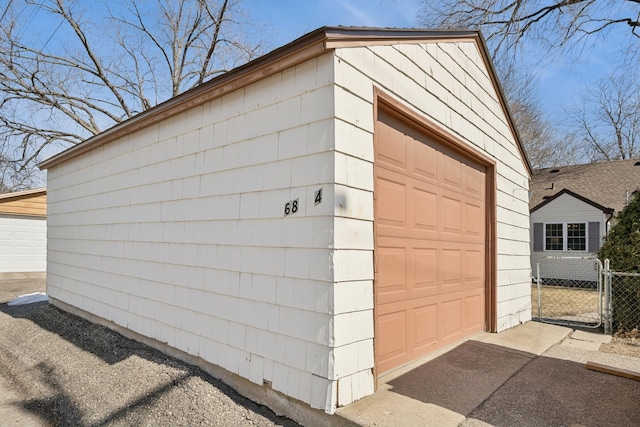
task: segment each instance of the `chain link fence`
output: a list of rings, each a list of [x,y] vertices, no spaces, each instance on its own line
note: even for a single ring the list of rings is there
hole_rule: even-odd
[[[640,330],[640,273],[631,273],[613,272],[606,269],[605,274],[607,293],[610,297],[608,304],[605,308],[605,316],[610,319],[610,332],[620,334],[636,331]]]
[[[604,264],[596,258],[588,257],[541,257],[537,264],[536,274],[532,288],[532,315],[540,321],[571,326],[596,328],[604,325],[604,332],[620,335],[640,333],[640,273],[611,272],[609,260],[605,260]]]
[[[542,257],[537,264],[537,273],[535,283],[532,290],[532,298],[534,303],[533,316],[544,322],[573,326],[597,328],[601,325],[602,321],[603,288],[602,283],[602,264],[598,259],[589,257]]]

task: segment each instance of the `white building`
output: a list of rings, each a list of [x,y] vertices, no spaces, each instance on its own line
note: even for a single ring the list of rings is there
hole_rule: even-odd
[[[8,193],[0,195],[0,273],[33,272],[46,272],[46,253],[47,231],[46,206],[46,188],[37,189]]]
[[[542,259],[540,275],[548,283],[553,283],[555,279],[568,279],[597,282],[598,278],[598,270],[591,268],[585,269],[586,262],[578,261],[544,259],[550,257],[596,257],[604,239],[615,222],[617,215],[621,212],[640,185],[640,161],[636,159],[545,168],[534,171],[531,182],[530,218],[531,230],[531,262],[533,275],[537,276],[538,262]],[[611,260],[614,269],[616,260]]]
[[[481,37],[477,32],[323,28],[158,106],[42,163],[48,171],[49,233],[47,289],[54,304],[145,340],[150,344],[205,367],[256,400],[262,392],[330,412],[374,392],[377,378],[430,352],[481,331],[502,331],[531,319],[530,292],[528,185],[530,170]]]

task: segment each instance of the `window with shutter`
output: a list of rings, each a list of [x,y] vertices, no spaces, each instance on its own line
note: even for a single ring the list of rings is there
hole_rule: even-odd
[[[533,232],[534,230],[533,239],[533,251],[538,252],[542,252],[543,250],[543,244],[544,240],[543,231],[543,223],[534,223],[533,226]]]
[[[533,223],[533,252],[552,251],[597,252],[600,246],[599,223],[595,222],[584,223],[577,222],[573,223]]]
[[[588,222],[588,232],[589,236],[588,240],[588,251],[593,253],[597,252],[600,248],[600,222]]]

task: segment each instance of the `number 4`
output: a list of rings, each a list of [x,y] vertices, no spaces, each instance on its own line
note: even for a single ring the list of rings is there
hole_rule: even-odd
[[[319,189],[314,192],[314,205],[317,205],[322,202],[322,188]]]

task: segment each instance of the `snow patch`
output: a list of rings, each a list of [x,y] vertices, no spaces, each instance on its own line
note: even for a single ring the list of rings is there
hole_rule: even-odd
[[[7,303],[8,306],[22,305],[40,302],[44,302],[48,301],[48,296],[43,292],[36,292],[34,293],[21,295]]]

